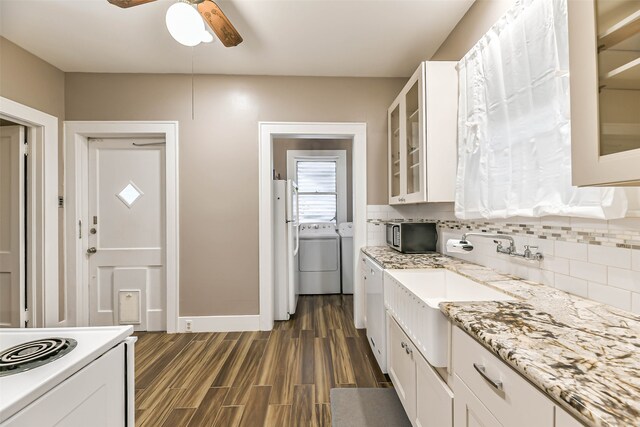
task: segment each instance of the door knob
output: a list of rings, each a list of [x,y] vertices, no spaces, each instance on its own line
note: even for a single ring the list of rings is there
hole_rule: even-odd
[[[97,249],[95,247],[91,247],[87,249],[87,253],[89,254],[93,254],[97,252]]]

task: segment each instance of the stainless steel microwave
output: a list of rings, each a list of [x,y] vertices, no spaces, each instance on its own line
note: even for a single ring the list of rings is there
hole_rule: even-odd
[[[435,223],[423,222],[418,223],[410,222],[394,222],[386,224],[386,242],[388,246],[402,253],[425,253],[437,251],[437,228]]]

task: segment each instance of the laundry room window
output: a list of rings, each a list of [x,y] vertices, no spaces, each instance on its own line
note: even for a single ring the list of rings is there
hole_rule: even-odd
[[[332,222],[337,223],[344,221],[346,201],[343,196],[346,191],[345,169],[346,161],[346,156],[337,150],[333,156],[321,155],[311,155],[307,152],[290,152],[295,155],[291,158],[294,173],[288,173],[298,185],[298,203],[300,223]]]
[[[296,162],[296,173],[299,195],[299,214],[301,223],[324,222],[336,222],[337,216],[337,167],[335,161],[318,161],[300,160]]]

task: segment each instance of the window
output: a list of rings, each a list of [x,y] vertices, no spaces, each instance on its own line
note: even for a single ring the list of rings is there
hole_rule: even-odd
[[[298,185],[299,203],[299,213],[300,223],[325,222],[336,222],[337,218],[337,201],[338,197],[337,188],[337,166],[335,160],[296,160],[296,181]]]
[[[287,176],[298,184],[299,219],[300,223],[331,222],[338,224],[347,221],[348,206],[347,193],[347,150],[287,150]]]

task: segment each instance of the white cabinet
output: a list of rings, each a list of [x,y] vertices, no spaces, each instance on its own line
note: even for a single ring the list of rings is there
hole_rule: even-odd
[[[454,377],[455,390],[454,409],[454,427],[503,427],[491,413],[458,377]]]
[[[416,366],[416,427],[444,427],[453,425],[453,405],[454,395],[447,385],[421,355],[417,354],[414,358]]]
[[[640,129],[640,3],[636,0],[569,0],[568,5],[571,120],[572,165],[573,185],[580,186],[619,185],[640,185]]]
[[[415,420],[416,416],[416,367],[414,359],[416,352],[412,343],[395,321],[389,316],[387,321],[388,327],[388,373],[392,381],[399,398],[410,420]]]
[[[454,394],[457,400],[459,395],[464,395],[465,391],[463,385],[470,390],[500,423],[505,426],[536,427],[554,426],[554,403],[517,373],[459,328],[454,326],[452,336],[452,359],[454,376],[453,387]]]
[[[411,340],[391,315],[387,313],[388,337],[388,372],[401,402],[412,424],[417,427],[451,427],[453,415],[453,394],[447,385],[421,355]]]
[[[369,344],[383,373],[387,373],[386,338],[385,313],[383,291],[383,269],[369,257],[365,255],[361,255],[362,282],[364,286],[365,294],[366,332]]]
[[[426,61],[420,65],[401,92],[388,109],[388,118],[389,204],[433,202],[450,202],[454,200],[457,157],[457,103],[458,89],[456,63],[452,61]]]

